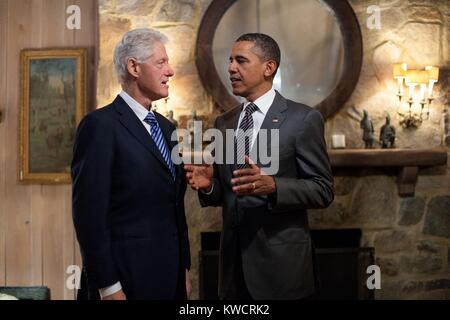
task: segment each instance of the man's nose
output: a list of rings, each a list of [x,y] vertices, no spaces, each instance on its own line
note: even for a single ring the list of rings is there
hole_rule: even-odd
[[[167,76],[172,77],[174,75],[174,71],[172,67],[170,66],[172,65],[168,65],[167,72]]]
[[[232,74],[237,72],[236,66],[236,63],[232,62],[230,62],[228,66],[228,71],[231,75]]]

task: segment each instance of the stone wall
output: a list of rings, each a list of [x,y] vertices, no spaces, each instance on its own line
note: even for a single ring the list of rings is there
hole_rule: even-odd
[[[386,114],[391,114],[391,123],[397,127],[397,136],[396,143],[398,147],[407,148],[432,147],[443,145],[444,136],[448,136],[449,128],[444,129],[445,119],[444,115],[448,116],[448,89],[450,65],[450,3],[445,0],[436,1],[414,0],[372,1],[364,0],[352,0],[350,2],[359,20],[363,38],[363,64],[359,81],[351,97],[344,106],[327,124],[328,140],[332,133],[341,133],[346,135],[347,148],[360,148],[364,146],[359,125],[363,109],[367,110],[375,128],[375,137],[379,137],[379,130],[384,123]],[[397,83],[392,78],[392,64],[398,62],[407,62],[408,68],[417,69],[422,69],[427,65],[435,65],[441,68],[440,82],[435,86],[434,93],[437,97],[430,106],[430,119],[424,122],[419,130],[399,128],[397,111],[405,111],[406,104],[400,106],[396,95],[397,89]],[[381,10],[381,29],[368,29],[367,21],[371,14],[367,13],[367,8],[372,5],[378,5]]]
[[[367,110],[373,121],[377,137],[387,112],[391,117],[391,123],[397,127],[397,147],[412,148],[443,146],[450,147],[449,119],[450,92],[450,2],[446,0],[433,1],[417,0],[397,0],[385,1],[351,0],[351,4],[357,15],[363,35],[364,55],[363,66],[359,82],[352,96],[336,115],[326,122],[326,138],[329,143],[332,133],[345,133],[348,148],[359,148],[363,146],[359,121],[363,109]],[[311,211],[310,218],[312,227],[317,229],[334,228],[361,228],[363,232],[362,246],[374,246],[376,251],[376,262],[380,265],[382,274],[381,290],[377,290],[376,295],[378,299],[392,298],[396,299],[427,298],[450,299],[450,169],[450,165],[442,168],[420,171],[415,197],[399,199],[394,176],[382,174],[370,174],[359,177],[336,177],[336,199],[329,209]],[[171,84],[171,97],[166,104],[162,102],[158,103],[158,110],[164,113],[166,109],[174,110],[176,118],[185,118],[194,108],[200,115],[207,116],[214,113],[212,100],[205,92],[200,82],[195,65],[195,42],[199,24],[204,12],[211,0],[131,0],[127,1],[109,0],[99,0],[100,22],[100,54],[97,99],[99,107],[110,102],[120,88],[112,72],[112,54],[115,44],[123,33],[132,28],[147,26],[160,30],[170,37],[168,52],[176,74]],[[411,67],[421,68],[428,64],[437,65],[441,68],[441,76],[435,90],[437,98],[431,106],[430,119],[417,130],[402,129],[398,127],[396,85],[391,76],[392,62],[405,61]],[[200,249],[200,232],[220,230],[221,221],[220,212],[217,208],[200,209],[195,192],[189,190],[185,199],[189,226],[193,264],[191,274],[194,287],[194,298],[198,298],[198,253]],[[381,30],[371,30],[366,27],[367,7],[376,4],[381,8]]]
[[[327,138],[329,143],[332,132],[345,134],[348,148],[363,148],[359,120],[363,109],[367,110],[373,121],[375,129],[375,137],[379,137],[379,129],[384,124],[386,112],[390,114],[392,123],[397,129],[397,147],[405,148],[450,147],[448,111],[450,104],[449,86],[450,68],[450,1],[415,1],[411,0],[383,1],[351,0],[351,4],[357,15],[363,36],[364,55],[361,76],[352,96],[336,115],[327,121]],[[363,232],[362,246],[375,246],[376,262],[380,267],[382,275],[381,290],[376,291],[376,299],[450,299],[450,164],[445,167],[421,170],[414,197],[400,198],[394,176],[373,175],[368,171],[366,177],[336,177],[336,199],[328,209],[311,211],[310,216],[311,227],[319,229],[336,228],[361,228]],[[392,78],[392,64],[396,62],[406,62],[410,68],[422,68],[428,64],[440,66],[441,71],[440,80],[434,91],[437,97],[431,106],[430,117],[418,130],[403,129],[398,125],[396,85]],[[379,5],[381,12],[381,30],[371,30],[365,25],[369,15],[366,8],[372,4]]]

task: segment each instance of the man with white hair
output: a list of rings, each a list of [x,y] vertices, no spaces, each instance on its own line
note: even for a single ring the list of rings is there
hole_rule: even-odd
[[[186,183],[182,166],[173,163],[169,154],[176,143],[169,140],[175,128],[171,122],[158,113],[151,110],[152,102],[168,96],[168,81],[174,75],[164,45],[167,41],[167,37],[155,30],[145,28],[128,31],[116,46],[114,54],[114,68],[123,89],[112,103],[89,114],[81,122],[77,131],[72,164],[73,196],[73,220],[83,259],[83,271],[81,287],[78,298],[97,299],[186,299],[192,290],[188,275],[190,256],[188,234],[184,208],[184,198]]]

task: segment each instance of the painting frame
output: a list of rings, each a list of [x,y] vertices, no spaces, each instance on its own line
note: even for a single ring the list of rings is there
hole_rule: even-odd
[[[20,89],[21,95],[19,165],[19,182],[24,183],[49,184],[71,184],[70,163],[72,155],[72,147],[77,126],[86,112],[86,71],[87,48],[67,48],[63,49],[23,49],[20,56],[21,66],[21,85]],[[65,121],[63,125],[57,121]]]

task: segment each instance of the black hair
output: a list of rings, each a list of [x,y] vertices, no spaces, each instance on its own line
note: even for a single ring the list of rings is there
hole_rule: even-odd
[[[265,61],[270,60],[274,60],[276,63],[276,67],[275,71],[271,77],[274,77],[279,67],[281,58],[281,54],[279,46],[275,40],[271,37],[265,34],[259,33],[248,33],[240,36],[235,42],[245,41],[249,41],[254,43],[260,50],[262,57]]]

